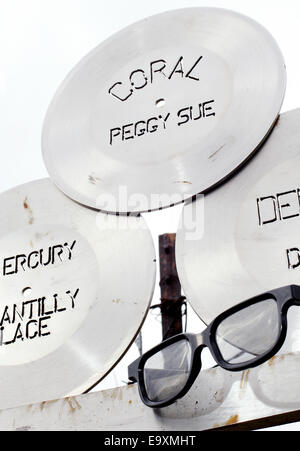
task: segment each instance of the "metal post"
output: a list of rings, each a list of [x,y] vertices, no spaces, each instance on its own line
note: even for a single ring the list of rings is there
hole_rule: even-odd
[[[166,234],[159,237],[160,271],[161,280],[160,284],[161,290],[161,307],[162,319],[163,339],[165,340],[183,332],[182,317],[182,306],[185,300],[182,296],[181,285],[178,276],[176,265],[175,252],[176,234]]]

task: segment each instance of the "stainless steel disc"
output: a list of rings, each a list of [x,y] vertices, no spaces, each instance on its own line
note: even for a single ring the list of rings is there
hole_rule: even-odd
[[[178,234],[177,243],[177,263],[180,279],[186,295],[196,311],[205,321],[209,322],[226,309],[252,297],[273,289],[292,284],[300,284],[300,117],[300,109],[282,115],[272,135],[257,156],[227,183],[195,202],[186,205],[182,220],[182,227]],[[201,214],[205,217],[203,225]]]
[[[122,31],[102,44],[91,53],[73,70],[57,93],[45,120],[42,143],[44,158],[51,178],[62,191],[75,200],[88,206],[111,212],[139,212],[150,211],[176,204],[219,183],[239,167],[258,147],[269,132],[278,116],[284,96],[286,84],[286,73],[283,58],[275,41],[265,29],[249,18],[227,10],[208,8],[191,8],[164,13],[144,20]]]
[[[154,288],[156,268],[154,247],[151,236],[142,218],[111,216],[80,206],[63,195],[50,180],[46,179],[22,186],[0,195],[0,256],[1,266],[0,285],[1,295],[0,318],[0,409],[79,394],[89,389],[109,372],[123,355],[134,339],[146,315]]]

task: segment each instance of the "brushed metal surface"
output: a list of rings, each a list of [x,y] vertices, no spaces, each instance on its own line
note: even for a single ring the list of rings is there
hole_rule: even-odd
[[[249,18],[227,10],[208,8],[189,8],[165,13],[146,19],[125,29],[104,42],[87,56],[71,73],[58,91],[49,109],[44,125],[42,143],[44,159],[51,178],[64,193],[82,204],[109,212],[142,212],[155,210],[179,203],[214,186],[232,173],[257,149],[272,127],[280,111],[286,87],[286,71],[282,55],[272,36],[261,26]]]
[[[300,354],[282,354],[258,368],[240,373],[227,372],[219,367],[201,372],[191,390],[185,397],[166,409],[150,409],[143,404],[140,398],[137,385],[130,386],[97,393],[19,408],[0,411],[0,431],[113,431],[107,438],[111,439],[116,431],[157,431],[162,433],[180,431],[202,431],[228,427],[232,430],[250,430],[278,425],[300,420],[300,389],[299,384]]]
[[[186,296],[203,320],[209,322],[226,309],[247,299],[275,288],[292,284],[300,284],[300,126],[300,109],[282,115],[269,140],[258,154],[237,174],[227,183],[205,196],[204,203],[204,232],[202,237],[193,241],[191,231],[182,227],[177,236],[177,263],[179,276]],[[201,199],[194,203],[187,203],[184,214],[190,215]],[[299,339],[299,311],[296,307],[292,318],[297,322],[296,333]]]
[[[48,178],[24,185],[0,195],[0,259],[1,263],[0,286],[1,295],[0,316],[0,407],[4,408],[80,394],[89,389],[109,372],[122,356],[133,341],[147,313],[154,289],[156,271],[155,254],[152,238],[142,218],[110,216],[76,204],[59,191]]]

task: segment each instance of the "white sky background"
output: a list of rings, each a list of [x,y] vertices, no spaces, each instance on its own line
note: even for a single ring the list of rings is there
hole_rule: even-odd
[[[0,0],[0,192],[30,181],[48,176],[42,158],[40,145],[42,124],[48,106],[56,90],[67,74],[80,59],[103,40],[128,25],[145,17],[170,9],[192,6],[214,6],[233,9],[249,16],[261,23],[271,32],[280,45],[286,60],[288,72],[288,87],[283,112],[300,106],[300,28],[299,24],[300,10],[300,0],[225,0],[221,1],[183,0],[112,0],[108,1],[94,0]],[[156,244],[160,234],[176,231],[182,206],[146,216]],[[150,316],[144,330],[144,350],[157,344],[161,338],[160,324]],[[101,384],[101,389],[121,384],[121,380],[126,378],[126,364],[137,356],[134,348],[122,363],[108,379]],[[198,332],[201,324],[190,310],[187,330]],[[157,288],[153,303],[159,303],[159,291]],[[287,428],[300,430],[299,424]]]

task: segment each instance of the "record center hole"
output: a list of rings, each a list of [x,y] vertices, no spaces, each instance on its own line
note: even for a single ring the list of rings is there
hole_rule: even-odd
[[[31,287],[27,287],[23,289],[22,294],[24,298],[29,299],[31,295],[32,289]]]
[[[160,99],[156,101],[156,104],[157,108],[161,108],[165,106],[166,104],[166,103],[165,99]]]

